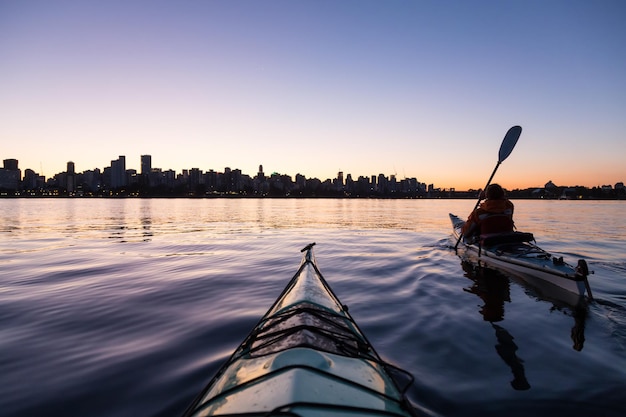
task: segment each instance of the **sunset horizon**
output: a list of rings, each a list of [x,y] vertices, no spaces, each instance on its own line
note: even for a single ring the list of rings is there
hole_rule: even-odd
[[[119,155],[125,155],[133,168],[142,154],[153,154],[155,166],[173,170],[237,168],[253,174],[260,163],[269,171],[325,179],[341,171],[357,176],[382,174],[414,179],[443,188],[469,189],[483,187],[497,161],[498,148],[507,130],[516,124],[524,127],[518,145],[493,178],[507,188],[541,187],[550,180],[557,184],[592,187],[625,181],[626,173],[623,162],[626,103],[626,29],[620,19],[626,8],[621,2],[478,2],[447,5],[437,3],[360,1],[326,2],[244,1],[137,2],[37,1],[22,2],[0,1],[0,88],[0,159],[17,158],[21,165],[48,177],[63,171],[67,161],[75,161],[78,170],[103,168]]]

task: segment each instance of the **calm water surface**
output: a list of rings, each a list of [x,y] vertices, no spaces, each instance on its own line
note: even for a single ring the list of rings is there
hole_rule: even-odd
[[[516,201],[516,223],[519,229],[533,232],[540,245],[573,263],[584,256],[595,273],[589,277],[596,301],[581,310],[554,299],[510,277],[472,270],[454,253],[448,212],[465,216],[475,202],[468,200],[318,200],[0,199],[0,416],[178,416],[270,306],[299,266],[301,247],[317,241],[316,256],[320,270],[383,358],[411,372],[416,379],[409,392],[412,402],[436,416],[554,416],[626,416],[626,241],[625,202]]]

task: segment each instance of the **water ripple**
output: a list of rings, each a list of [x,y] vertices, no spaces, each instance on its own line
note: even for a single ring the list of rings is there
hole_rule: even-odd
[[[447,212],[467,212],[467,201],[249,200],[59,200],[0,200],[0,364],[0,409],[5,417],[29,415],[160,416],[180,415],[274,301],[299,266],[299,248],[316,241],[316,257],[323,274],[377,350],[387,360],[411,372],[417,380],[408,393],[414,402],[434,415],[474,416],[519,415],[549,416],[564,413],[571,417],[587,415],[621,416],[626,413],[622,397],[626,379],[626,315],[624,243],[593,229],[585,232],[586,242],[572,235],[560,235],[552,212],[537,202],[516,203],[517,225],[532,229],[554,252],[589,256],[595,273],[590,278],[597,300],[582,313],[548,299],[507,276],[481,276],[464,265],[452,249]],[[622,206],[603,205],[605,227],[619,227]],[[563,229],[575,230],[581,223],[572,207],[558,219]]]

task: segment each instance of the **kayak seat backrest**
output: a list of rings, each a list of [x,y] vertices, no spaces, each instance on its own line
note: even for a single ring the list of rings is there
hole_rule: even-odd
[[[501,214],[493,214],[483,215],[479,216],[480,235],[487,234],[500,233],[513,232],[514,226],[511,214],[507,213],[503,213]]]
[[[502,233],[480,234],[480,240],[481,246],[491,246],[503,244],[531,242],[535,240],[532,233],[522,232],[509,232],[507,233]]]

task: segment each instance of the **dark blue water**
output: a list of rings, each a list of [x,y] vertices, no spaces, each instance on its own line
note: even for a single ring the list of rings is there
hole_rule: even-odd
[[[408,394],[418,407],[440,416],[484,416],[517,415],[622,416],[626,414],[626,229],[624,202],[516,201],[517,227],[533,232],[541,245],[573,262],[584,256],[595,273],[589,278],[596,301],[581,309],[547,297],[514,279],[465,266],[453,250],[448,212],[465,215],[475,202],[466,200],[120,200],[25,199],[0,201],[0,416],[179,416],[273,302],[299,266],[300,248],[314,241],[320,270],[383,358],[411,372],[416,380]]]

